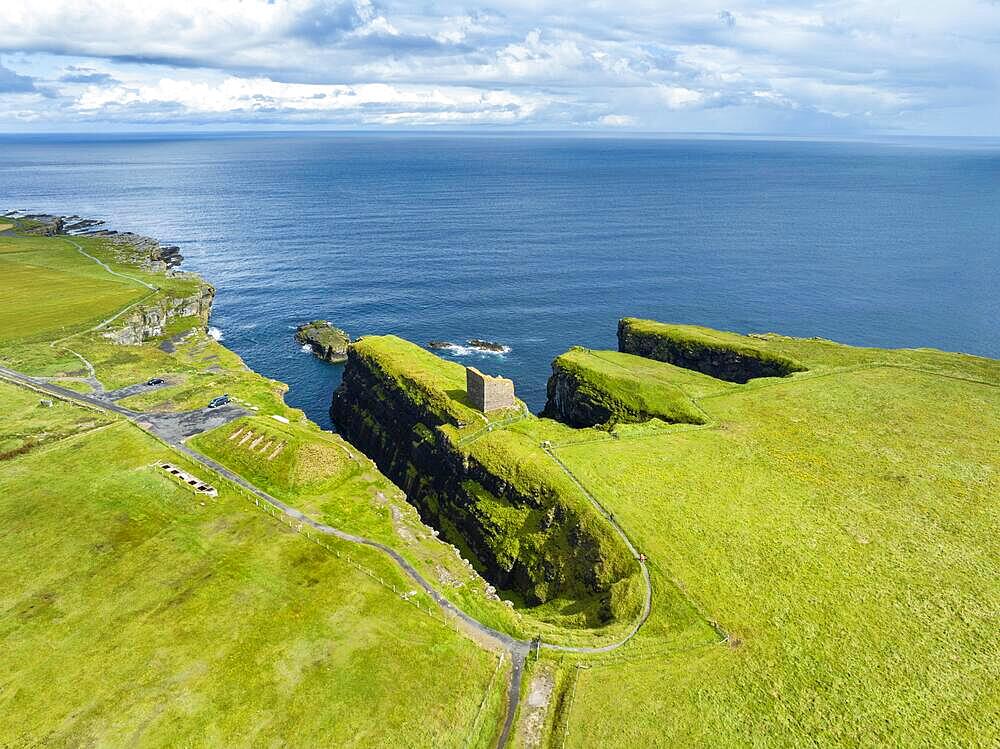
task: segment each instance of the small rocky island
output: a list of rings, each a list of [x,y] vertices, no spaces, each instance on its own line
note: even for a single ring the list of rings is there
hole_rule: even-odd
[[[324,320],[315,320],[297,327],[295,334],[295,339],[302,344],[310,347],[314,355],[330,363],[340,363],[347,360],[347,348],[351,339],[347,333]]]

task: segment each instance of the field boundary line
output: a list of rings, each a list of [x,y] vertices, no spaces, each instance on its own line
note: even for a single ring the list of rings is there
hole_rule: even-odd
[[[562,716],[563,730],[560,739],[560,749],[565,749],[569,734],[570,718],[571,710],[575,700],[575,695],[581,669],[590,668],[583,664],[577,663],[572,673],[572,683],[570,686],[570,692],[562,707]]]
[[[478,724],[479,720],[492,693],[493,685],[500,670],[505,660],[505,654],[502,650],[497,656],[497,664],[486,688],[483,699],[464,742],[463,747],[469,747],[469,743],[472,739]]]

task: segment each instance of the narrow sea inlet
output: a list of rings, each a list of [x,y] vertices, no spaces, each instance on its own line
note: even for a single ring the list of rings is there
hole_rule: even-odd
[[[741,331],[824,337],[858,345],[928,346],[989,356],[1000,355],[996,280],[1000,275],[1000,149],[988,143],[936,139],[874,143],[826,143],[797,141],[322,134],[308,135],[90,137],[86,136],[3,136],[0,183],[17,208],[104,218],[114,227],[140,232],[181,247],[187,269],[198,271],[220,289],[211,323],[252,368],[291,385],[288,402],[329,428],[328,407],[342,370],[304,353],[294,339],[295,326],[319,318],[358,335],[392,333],[420,343],[485,339],[511,348],[503,354],[459,346],[442,354],[516,381],[518,395],[537,411],[543,404],[550,363],[570,343],[609,349],[618,317],[632,315]]]

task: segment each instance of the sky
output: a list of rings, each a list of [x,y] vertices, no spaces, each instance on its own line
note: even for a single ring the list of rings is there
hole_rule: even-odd
[[[7,132],[278,129],[615,131],[620,132],[687,132],[857,136],[871,134],[1000,136],[1000,0],[836,0],[832,2],[639,0],[453,0],[416,2],[351,0],[4,0],[0,13],[0,130]]]

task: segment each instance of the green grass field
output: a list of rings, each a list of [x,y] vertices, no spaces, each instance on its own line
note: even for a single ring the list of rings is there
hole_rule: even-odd
[[[659,660],[641,656],[657,644],[646,631],[633,646],[639,659],[580,670],[568,714],[568,746],[675,745],[994,745],[998,740],[1000,649],[995,636],[1000,597],[995,574],[1000,565],[1000,453],[1000,364],[930,351],[883,352],[774,337],[765,344],[809,364],[810,373],[722,389],[695,399],[712,419],[706,427],[562,447],[557,454],[616,517],[660,574],[677,581],[687,596],[730,637],[729,643]],[[874,366],[877,359],[900,366]]]
[[[257,510],[225,486],[218,500],[201,499],[150,466],[166,457],[198,475],[205,469],[186,464],[136,428],[122,423],[103,430],[64,438],[30,454],[0,462],[0,636],[6,666],[0,676],[0,745],[253,745],[462,746],[469,736],[477,746],[499,720],[499,701],[491,695],[486,716],[478,712],[496,668],[496,658],[318,546]],[[351,548],[351,553],[398,588],[408,585],[389,564]],[[17,388],[0,384],[3,400],[20,398]],[[493,680],[493,689],[502,692],[502,675]]]
[[[0,382],[5,412],[0,422],[0,636],[7,666],[0,678],[0,745],[353,745],[487,746],[502,716],[508,667],[498,668],[498,656],[426,612],[435,608],[422,592],[410,602],[255,508],[245,496],[125,422],[59,401],[42,408],[38,393]],[[204,334],[197,319],[174,319],[162,338],[137,346],[116,346],[87,329],[150,290],[110,274],[58,238],[4,237],[0,259],[21,274],[2,276],[1,316],[15,322],[0,346],[1,363],[27,373],[60,377],[86,374],[69,348],[87,358],[108,390],[165,375],[171,386],[124,401],[131,408],[174,411],[202,407],[209,396],[225,390],[262,415],[247,420],[295,443],[281,472],[255,472],[253,461],[232,461],[234,468],[328,521],[346,525],[400,547],[431,579],[437,569],[451,581],[470,576],[448,547],[434,539],[396,488],[337,436],[322,432],[282,401],[285,386],[248,370],[237,356]],[[130,262],[127,250],[79,240],[114,269],[164,287],[163,294],[188,295],[198,281],[145,274]],[[402,593],[414,587],[384,556],[341,543],[342,551]],[[219,500],[201,499],[151,466],[165,458],[221,488]],[[27,337],[21,322],[29,294],[75,301],[45,308]],[[481,579],[473,575],[452,597],[484,601]],[[90,386],[70,380],[62,384],[85,393]],[[27,290],[26,277],[42,287]],[[172,353],[160,345],[173,338]]]
[[[559,492],[586,523],[606,523],[589,498],[611,513],[647,560],[654,593],[651,615],[634,640],[614,651],[584,655],[542,650],[542,666],[529,664],[523,694],[542,673],[555,680],[537,744],[519,724],[516,747],[995,746],[1000,742],[1000,584],[1000,361],[925,349],[884,350],[769,334],[749,337],[707,329],[633,321],[640,334],[674,336],[667,354],[704,360],[715,347],[763,362],[793,362],[796,371],[739,384],[632,354],[574,349],[565,357],[594,393],[648,414],[699,416],[688,423],[620,423],[582,430],[515,410],[482,416],[468,406],[462,368],[389,336],[360,344],[414,402],[441,418],[441,433],[462,460],[476,460],[506,483]],[[385,557],[345,544],[322,547],[254,507],[247,495],[120,418],[59,401],[45,408],[38,393],[0,381],[0,712],[0,746],[170,746],[185,745],[488,746],[502,715],[507,672],[494,654],[412,603],[432,608],[424,592],[409,603],[336,555],[340,550],[400,592],[414,587]],[[230,392],[252,415],[191,439],[190,444],[312,518],[396,547],[446,596],[485,623],[526,638],[541,634],[548,641],[601,646],[629,630],[631,619],[600,628],[574,627],[572,606],[560,598],[531,610],[510,609],[484,595],[484,581],[426,526],[402,493],[351,445],[283,404],[284,385],[247,370],[238,356],[207,336],[196,319],[175,318],[163,336],[139,346],[116,346],[88,328],[148,294],[150,289],[108,273],[58,238],[0,236],[0,364],[40,376],[81,377],[84,355],[108,390],[162,375],[169,386],[122,401],[136,410],[178,411],[201,407],[214,393]],[[142,272],[129,249],[81,238],[87,250],[118,270],[184,297],[199,281]],[[218,500],[197,496],[152,465],[166,459],[220,487]],[[507,507],[484,498],[498,529],[534,523],[531,507]]]
[[[56,239],[0,237],[0,294],[5,300],[0,307],[0,343],[28,341],[68,334],[102,321],[122,308],[148,294],[149,290],[136,283],[110,275],[96,264],[78,254],[75,248]]]

